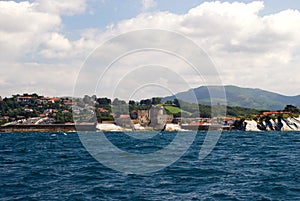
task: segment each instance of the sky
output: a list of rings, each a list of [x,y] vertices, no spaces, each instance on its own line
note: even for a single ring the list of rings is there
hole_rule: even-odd
[[[68,96],[93,93],[99,96],[137,98],[167,95],[203,85],[213,85],[220,84],[263,89],[287,95],[300,95],[300,89],[300,36],[300,1],[290,0],[267,0],[263,1],[239,0],[206,1],[200,0],[99,0],[75,0],[71,1],[53,0],[29,0],[27,1],[0,1],[0,93],[2,97],[25,93],[36,93],[48,96]],[[201,52],[198,64],[206,63],[200,73],[195,74],[184,59],[193,57],[200,47]],[[148,48],[154,46],[164,51],[143,50],[119,57],[123,50],[130,51],[137,47]],[[150,30],[143,35],[139,35],[139,30]],[[113,62],[115,58],[119,59],[108,68],[109,61]],[[165,51],[168,48],[175,54]],[[151,30],[162,30],[159,32],[152,32]],[[214,70],[206,72],[208,68]],[[187,43],[192,45],[185,47]]]

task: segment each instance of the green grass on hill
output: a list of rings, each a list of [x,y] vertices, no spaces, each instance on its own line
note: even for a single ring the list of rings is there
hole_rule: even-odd
[[[177,107],[169,105],[165,105],[163,106],[164,108],[168,113],[173,114],[184,113],[186,115],[190,116],[192,113],[185,111]]]

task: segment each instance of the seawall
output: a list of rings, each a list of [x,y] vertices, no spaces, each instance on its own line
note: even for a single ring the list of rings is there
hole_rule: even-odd
[[[78,130],[83,131],[96,131],[96,126],[94,125],[76,125],[75,127],[75,124],[56,124],[44,125],[40,124],[42,125],[9,125],[0,127],[0,132],[60,132],[58,131],[65,132],[70,132]]]

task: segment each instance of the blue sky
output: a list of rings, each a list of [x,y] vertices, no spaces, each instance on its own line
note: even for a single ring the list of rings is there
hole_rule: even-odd
[[[143,29],[162,29],[178,33],[191,40],[205,51],[215,65],[224,84],[245,87],[260,88],[288,95],[295,95],[300,93],[298,76],[300,72],[298,65],[300,61],[300,22],[300,1],[294,0],[269,0],[261,1],[239,0],[223,0],[219,2],[207,0],[140,0],[75,0],[71,1],[51,0],[31,0],[29,1],[0,1],[0,63],[2,67],[0,73],[0,95],[7,96],[17,93],[32,92],[49,95],[71,95],[78,76],[94,50],[106,41],[120,35],[131,31]],[[204,77],[205,82],[188,73],[169,58],[156,55],[154,59],[150,55],[138,55],[150,64],[160,65],[169,63],[170,69],[185,76],[185,79],[190,81],[189,86],[194,87],[205,84],[212,84],[216,77]],[[133,57],[127,57],[115,72],[130,72],[137,65],[145,65]],[[149,96],[155,95],[155,89],[151,92],[148,88]],[[178,86],[178,91],[187,90]],[[174,46],[177,41],[170,41]]]
[[[73,16],[64,16],[63,20],[65,24],[65,28],[68,30],[76,30],[86,28],[95,27],[104,29],[108,24],[115,23],[119,22],[120,20],[129,19],[141,13],[142,2],[139,0],[107,0],[102,2],[95,0],[89,0],[89,5],[88,6],[91,11],[93,11],[93,14],[87,12],[79,15]],[[168,11],[173,13],[182,14],[186,12],[190,9],[204,2],[209,2],[211,1],[199,0],[191,0],[187,1],[183,0],[158,0],[155,7],[148,10],[149,11]],[[287,9],[295,9],[300,10],[300,1],[294,0],[264,0],[265,8],[260,14],[263,15],[275,13]],[[253,0],[240,0],[237,2],[247,2],[245,3],[253,2]],[[235,0],[219,0],[222,2],[235,2]]]

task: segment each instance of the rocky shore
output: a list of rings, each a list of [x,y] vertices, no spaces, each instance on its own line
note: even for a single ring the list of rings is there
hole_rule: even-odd
[[[263,121],[247,120],[242,121],[244,122],[240,122],[240,126],[237,127],[237,129],[247,131],[300,131],[300,117],[296,118],[296,117],[283,118],[279,117],[276,119],[267,119]]]
[[[138,131],[136,132],[153,131],[170,131],[168,132],[176,131],[199,130],[207,130],[211,127],[208,125],[205,127],[201,127],[197,126],[189,127],[181,126],[178,124],[174,124],[170,123],[164,124],[163,129],[158,130],[154,127],[148,126],[143,126],[139,124],[133,124],[129,127],[125,127],[114,123],[114,122],[107,123],[83,124],[79,125],[71,124],[43,124],[48,121],[43,121],[37,120],[35,124],[31,124],[27,122],[26,124],[17,124],[11,123],[0,127],[0,132],[65,132],[88,131],[117,132],[131,132]],[[285,118],[279,117],[275,119],[270,118],[255,120],[245,119],[247,120],[242,120],[235,124],[235,127],[231,126],[226,126],[222,127],[222,130],[230,130],[234,129],[246,131],[300,131],[300,115],[298,118],[294,117]]]

